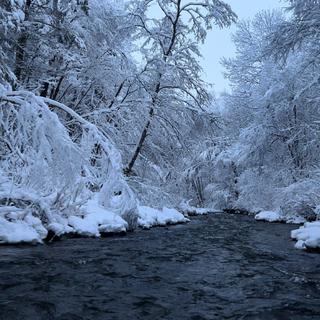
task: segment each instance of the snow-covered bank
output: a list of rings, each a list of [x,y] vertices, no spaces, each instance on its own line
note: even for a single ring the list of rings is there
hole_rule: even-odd
[[[34,217],[30,214],[25,214],[24,219],[20,220],[13,221],[9,221],[2,217],[0,217],[0,243],[9,243],[14,244],[23,242],[26,243],[41,243],[43,239],[47,237],[47,231],[41,223],[40,219]]]
[[[82,207],[83,217],[72,216],[68,220],[68,224],[73,228],[75,233],[79,235],[85,236],[100,237],[104,233],[115,233],[126,232],[128,229],[128,223],[120,216],[111,211],[107,210],[102,206],[101,206],[97,200],[97,196],[89,201]]]
[[[297,240],[295,247],[298,249],[309,249],[316,250],[314,249],[320,250],[320,221],[316,221],[314,222],[308,222],[306,223],[298,229],[292,231],[291,234],[291,238]]]
[[[14,187],[14,185],[9,183],[5,176],[0,172],[0,243],[18,243],[22,242],[33,243],[43,242],[41,241],[46,238],[48,232],[40,218],[44,221],[52,217],[44,200],[41,199],[32,193],[28,193],[23,190]]]
[[[19,207],[11,205],[4,206],[0,206],[0,243],[41,243],[47,238],[49,231],[55,237],[59,237],[66,234],[72,234],[82,236],[95,237],[99,237],[104,233],[113,233],[124,232],[128,230],[128,223],[120,216],[112,212],[107,210],[98,203],[95,197],[87,202],[80,211],[68,216],[52,212],[41,219],[40,220],[39,208],[35,208],[33,202],[30,206]]]
[[[257,221],[277,222],[283,222],[283,218],[281,216],[278,212],[268,211],[262,211],[254,216]]]
[[[123,233],[132,229],[129,225],[127,221],[118,214],[111,211],[102,206],[99,202],[99,194],[97,194],[80,207],[78,212],[68,215],[63,215],[49,211],[41,216],[39,212],[50,206],[44,201],[36,206],[37,201],[30,195],[15,191],[15,198],[20,198],[20,203],[11,196],[6,198],[10,205],[4,205],[0,206],[0,244],[32,243],[30,244],[43,243],[45,239],[50,240],[56,237],[60,237],[64,235],[75,235],[85,237],[99,237],[106,234]],[[174,209],[165,207],[161,210],[156,209],[144,206],[138,206],[138,219],[136,223],[136,227],[149,228],[157,226],[162,226],[188,222],[189,220],[181,213]],[[2,193],[2,200],[6,197]],[[16,201],[16,205],[12,204]]]
[[[209,208],[201,208],[193,206],[192,206],[188,203],[191,201],[182,201],[179,206],[179,209],[182,211],[184,215],[189,216],[205,215],[209,214],[222,213],[222,211],[220,210]]]
[[[175,224],[188,222],[190,220],[181,213],[175,209],[171,208],[167,208],[165,207],[161,210],[160,210],[145,206],[138,206],[138,213],[139,216],[138,221],[138,225],[143,228],[150,228],[156,226],[162,226]]]
[[[128,223],[118,215],[103,208],[94,201],[90,201],[84,207],[86,214],[79,216],[74,215],[67,218],[57,217],[49,225],[44,225],[39,218],[35,217],[30,213],[25,212],[15,207],[0,207],[0,243],[5,244],[30,243],[42,243],[47,237],[49,230],[55,236],[60,236],[68,234],[87,237],[99,237],[102,235],[110,233],[122,233],[128,231]],[[188,222],[190,220],[175,209],[165,207],[161,210],[156,209],[144,206],[139,206],[139,211],[138,226],[147,229],[157,226],[171,225]],[[8,214],[10,215],[9,221]]]
[[[267,211],[263,211],[255,215],[255,219],[258,221],[275,222],[287,223],[296,224],[303,224],[299,229],[291,230],[291,238],[297,241],[294,247],[298,249],[311,250],[320,250],[320,221],[306,222],[305,218],[300,216],[289,216],[284,215],[279,212]]]
[[[300,224],[305,222],[306,221],[303,217],[299,216],[287,216],[277,211],[262,211],[255,215],[255,220],[259,221],[274,222],[288,223],[295,224]]]

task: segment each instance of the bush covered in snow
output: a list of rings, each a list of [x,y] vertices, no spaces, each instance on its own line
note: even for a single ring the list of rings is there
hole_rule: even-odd
[[[105,134],[65,105],[52,100],[39,97],[28,91],[13,92],[2,89],[0,99],[0,234],[0,243],[41,242],[47,237],[50,231],[50,237],[73,233],[83,236],[99,237],[103,233],[124,232],[140,226],[148,229],[153,226],[180,223],[189,221],[182,214],[174,209],[164,208],[160,210],[139,206],[134,193],[128,185],[122,174],[122,166],[120,154]],[[77,127],[71,132],[67,130],[66,119]]]
[[[99,235],[99,229],[114,231],[113,222],[118,220],[116,230],[133,229],[137,223],[136,198],[124,179],[121,172],[121,158],[119,153],[106,135],[66,106],[55,101],[35,96],[33,93],[25,91],[12,92],[2,88],[0,95],[0,168],[1,172],[0,191],[0,202],[2,225],[0,235],[1,241],[15,242],[19,240],[20,230],[25,236],[25,241],[40,241],[47,236],[45,230],[49,230],[53,226],[58,233],[77,232],[86,224],[91,224],[94,231],[87,232],[88,235]],[[96,210],[91,211],[92,206],[86,206],[86,213],[83,209],[88,201],[94,197],[98,193],[97,205],[102,211],[101,216],[97,217]],[[71,132],[66,129],[66,119],[73,122],[77,129]]]

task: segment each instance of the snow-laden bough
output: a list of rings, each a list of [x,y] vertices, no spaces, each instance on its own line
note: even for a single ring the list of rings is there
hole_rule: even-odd
[[[37,96],[27,91],[9,91],[1,87],[0,92],[0,203],[0,243],[41,242],[50,231],[56,235],[67,233],[76,233],[89,236],[99,236],[103,232],[120,232],[135,228],[138,218],[136,197],[124,179],[122,173],[122,163],[120,154],[106,134],[68,107],[58,102]],[[71,123],[76,128],[71,131],[67,127]]]

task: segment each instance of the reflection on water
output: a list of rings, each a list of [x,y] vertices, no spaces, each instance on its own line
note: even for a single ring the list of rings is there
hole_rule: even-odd
[[[198,319],[282,319],[320,319],[320,255],[302,252],[294,249],[289,237],[291,226],[278,224],[254,223],[251,217],[220,215],[197,218],[188,224],[167,228],[159,228],[148,231],[139,231],[126,236],[98,239],[69,239],[46,246],[0,247],[0,320],[27,319],[64,319],[68,320],[77,319],[120,319]]]

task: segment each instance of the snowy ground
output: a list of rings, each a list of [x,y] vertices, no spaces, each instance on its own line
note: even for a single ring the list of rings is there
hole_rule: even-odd
[[[320,249],[320,221],[317,221],[313,222],[307,222],[302,226],[298,229],[292,231],[291,234],[291,238],[297,240],[295,247],[298,249]]]
[[[0,216],[0,243],[11,243],[13,244],[22,242],[33,243],[37,243],[42,241],[47,235],[47,230],[43,226],[40,220],[34,217],[30,214],[25,214],[24,219],[18,219],[15,221],[10,221]]]
[[[66,217],[58,214],[52,214],[48,223],[43,223],[38,217],[34,216],[34,211],[30,208],[20,208],[12,205],[0,206],[0,243],[9,243],[13,244],[20,243],[42,243],[47,237],[49,230],[56,236],[60,236],[64,234],[74,234],[89,237],[100,237],[102,234],[126,232],[128,229],[128,223],[119,215],[106,209],[99,204],[97,195],[82,206],[80,214]],[[144,228],[184,223],[190,221],[183,214],[172,208],[164,208],[160,210],[145,206],[138,206],[138,226]],[[23,198],[23,194],[19,193],[19,198]]]
[[[305,220],[303,217],[295,216],[290,216],[292,217],[285,216],[279,212],[273,211],[262,211],[255,215],[255,219],[258,221],[277,222],[289,223],[296,224],[300,224],[305,222]]]
[[[189,203],[189,201],[183,201],[182,203],[181,201],[179,208],[185,215],[190,216],[204,215],[217,213],[221,213],[221,210],[218,210],[210,208],[200,208],[192,206]]]
[[[138,213],[139,216],[138,221],[138,225],[143,228],[150,228],[156,226],[161,226],[173,224],[184,223],[190,221],[183,214],[178,211],[174,209],[165,207],[161,210],[160,210],[145,206],[138,206]]]
[[[98,196],[93,197],[82,206],[80,212],[76,215],[65,216],[49,212],[45,201],[41,201],[31,194],[26,194],[20,190],[14,190],[15,197],[25,202],[32,200],[33,206],[24,208],[10,204],[4,204],[0,205],[0,243],[42,243],[47,237],[49,231],[58,237],[64,234],[75,234],[87,237],[99,237],[104,234],[126,232],[128,229],[128,223],[118,214],[106,209],[99,203]],[[137,206],[137,226],[143,228],[148,229],[157,226],[162,226],[188,222],[190,220],[184,216],[188,214],[195,215],[201,215],[211,213],[215,210],[210,209],[193,207],[185,203],[180,209],[183,213],[180,212],[175,209],[165,207],[160,210],[152,207],[142,206]],[[305,223],[301,228],[291,231],[291,237],[297,241],[295,247],[299,249],[320,249],[320,221],[312,222],[306,222],[302,217],[295,217],[287,218],[278,212],[270,211],[262,211],[255,216],[256,221],[279,222],[294,223],[298,224]],[[46,224],[41,217],[35,215],[35,209],[34,204],[37,204],[37,210],[42,210],[49,218]],[[2,199],[9,196],[0,192]]]

